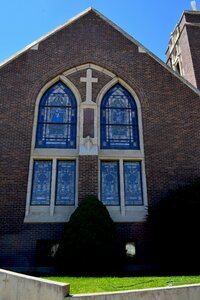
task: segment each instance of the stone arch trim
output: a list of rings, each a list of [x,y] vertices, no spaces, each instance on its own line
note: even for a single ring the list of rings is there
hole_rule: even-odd
[[[44,85],[39,92],[36,99],[35,106],[34,119],[33,123],[32,138],[31,149],[33,150],[35,146],[36,133],[37,127],[37,123],[39,107],[40,101],[44,93],[54,84],[60,80],[61,81],[68,87],[70,88],[74,95],[76,99],[77,103],[77,122],[78,124],[79,116],[79,105],[81,102],[81,98],[80,94],[78,90],[72,82],[64,76],[60,75],[58,76],[57,76]],[[77,136],[79,136],[78,132],[77,131]],[[79,128],[79,126],[76,127]]]
[[[98,143],[100,146],[100,108],[102,100],[104,96],[110,88],[111,88],[118,83],[124,87],[133,97],[136,103],[138,116],[139,137],[140,142],[141,152],[144,153],[143,131],[142,121],[142,117],[141,104],[138,96],[135,92],[125,81],[118,77],[115,77],[103,87],[99,93],[97,97],[98,115],[98,126],[99,130],[98,135]]]

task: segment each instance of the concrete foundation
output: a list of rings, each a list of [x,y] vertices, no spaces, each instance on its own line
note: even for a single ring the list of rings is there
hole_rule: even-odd
[[[62,283],[46,280],[41,279],[34,277],[16,273],[0,269],[0,300],[63,300],[65,296],[69,295],[69,284]]]

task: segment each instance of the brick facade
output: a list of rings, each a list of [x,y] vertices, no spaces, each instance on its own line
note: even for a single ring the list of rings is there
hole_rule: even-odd
[[[187,183],[199,175],[200,165],[200,125],[199,121],[200,105],[198,92],[191,88],[171,72],[161,63],[147,52],[140,52],[136,44],[107,22],[93,10],[89,10],[78,19],[41,41],[38,50],[29,49],[14,59],[2,65],[0,71],[1,144],[0,155],[0,223],[1,265],[33,267],[35,263],[35,249],[37,240],[42,239],[56,240],[61,237],[64,223],[46,223],[28,224],[24,223],[29,166],[35,105],[38,94],[45,84],[57,76],[70,69],[85,64],[91,63],[106,69],[114,74],[128,84],[136,93],[140,101],[142,118],[148,202],[149,207],[153,205],[171,190],[176,188],[181,184]],[[98,155],[86,156],[78,156],[79,181],[78,183],[79,201],[83,199],[86,194],[93,194],[98,195]],[[118,223],[117,227],[120,234],[126,241],[135,240],[138,247],[137,252],[140,259],[145,260],[148,255],[146,222],[139,223]],[[100,78],[98,84],[94,84],[94,98],[96,98],[99,92],[111,78],[100,71],[94,71],[92,76]],[[84,84],[80,82],[80,77],[85,76],[85,72],[80,71],[68,76],[84,99]],[[196,30],[194,27],[186,30]]]
[[[85,196],[90,195],[94,195],[98,197],[98,157],[96,156],[79,156],[79,184],[78,188],[79,194],[79,201],[83,200]]]

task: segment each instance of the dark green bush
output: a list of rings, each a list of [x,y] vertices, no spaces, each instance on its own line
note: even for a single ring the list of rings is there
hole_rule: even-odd
[[[183,273],[199,272],[200,267],[199,250],[200,252],[199,240],[200,218],[200,180],[198,179],[189,185],[178,188],[177,190],[170,193],[166,198],[161,200],[154,208],[150,209],[149,213],[148,222],[150,230],[152,245],[152,251],[155,261],[162,265],[162,269],[170,272]]]
[[[56,256],[56,261],[60,271],[67,274],[78,275],[103,275],[105,274],[110,275],[117,274],[123,265],[124,255],[124,250],[117,236],[115,226],[105,206],[94,196],[87,196],[71,216],[70,220],[66,224],[63,237]]]

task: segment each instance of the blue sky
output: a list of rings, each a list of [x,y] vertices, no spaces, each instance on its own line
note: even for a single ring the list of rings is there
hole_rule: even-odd
[[[65,22],[69,19],[91,6],[96,9],[127,32],[160,58],[165,61],[165,53],[171,32],[180,18],[183,11],[191,9],[190,0],[12,0],[6,1],[0,0],[0,62],[14,54],[42,36]],[[197,5],[200,9],[200,0],[197,0]]]

